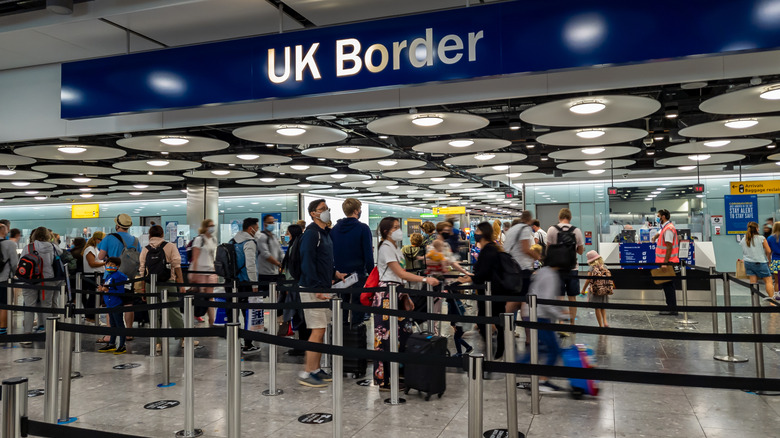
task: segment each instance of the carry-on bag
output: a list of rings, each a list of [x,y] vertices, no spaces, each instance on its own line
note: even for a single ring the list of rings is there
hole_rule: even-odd
[[[430,365],[409,363],[404,365],[404,382],[406,386],[404,393],[408,394],[411,388],[417,390],[421,393],[425,393],[425,401],[430,400],[431,396],[436,394],[440,399],[446,389],[446,367],[442,365]],[[439,336],[426,332],[411,334],[406,343],[405,352],[411,354],[429,355],[433,357],[446,357],[449,353],[447,347],[447,338]]]
[[[583,344],[575,344],[570,347],[563,350],[562,354],[564,366],[568,367],[585,368],[591,368],[595,367],[595,357],[592,349]],[[583,395],[590,395],[594,396],[598,395],[598,381],[582,379],[569,379],[571,387],[571,396],[575,399],[581,399]]]

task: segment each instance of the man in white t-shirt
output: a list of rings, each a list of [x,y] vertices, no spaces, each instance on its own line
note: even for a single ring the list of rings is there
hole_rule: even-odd
[[[567,208],[562,208],[559,213],[559,224],[550,227],[547,231],[547,242],[548,254],[552,245],[563,244],[565,240],[575,240],[571,244],[572,258],[573,264],[568,268],[569,275],[567,275],[567,269],[561,268],[562,280],[561,294],[568,297],[568,301],[575,301],[580,292],[578,275],[577,256],[583,254],[584,250],[584,240],[581,230],[570,223],[572,216],[571,211]],[[570,322],[573,326],[576,316],[576,307],[570,307]],[[566,236],[559,238],[561,233],[566,233]],[[571,234],[573,234],[574,239],[571,239]]]
[[[535,244],[538,244],[544,247],[547,245],[547,234],[541,227],[539,219],[534,219],[532,223],[532,228],[534,232],[534,236]]]
[[[533,271],[533,265],[538,256],[530,249],[535,243],[531,225],[533,221],[533,217],[531,212],[527,210],[522,213],[520,218],[514,220],[511,227],[506,234],[504,248],[515,260],[519,264],[523,274],[523,282],[521,290],[521,296],[527,295],[528,290],[530,283],[530,277]]]

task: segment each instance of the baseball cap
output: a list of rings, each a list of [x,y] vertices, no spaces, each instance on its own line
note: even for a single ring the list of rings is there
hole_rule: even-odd
[[[130,228],[133,224],[132,219],[129,215],[125,214],[119,214],[115,219],[115,224],[123,228]]]

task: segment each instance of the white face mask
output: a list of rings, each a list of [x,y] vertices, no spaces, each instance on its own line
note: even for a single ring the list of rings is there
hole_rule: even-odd
[[[330,216],[330,210],[326,210],[326,211],[320,213],[320,217],[319,218],[322,222],[326,223],[330,222],[331,217]]]
[[[214,234],[216,230],[216,227],[214,226],[210,226],[207,228],[207,232],[210,234]]]
[[[390,237],[393,241],[398,242],[402,241],[403,237],[403,233],[401,229],[399,228],[392,232],[391,236]]]

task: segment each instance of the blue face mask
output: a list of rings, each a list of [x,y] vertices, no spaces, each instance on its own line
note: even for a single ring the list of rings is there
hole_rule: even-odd
[[[275,223],[273,224],[267,224],[266,227],[266,231],[271,232],[271,233],[275,232],[276,228],[276,224]]]
[[[289,235],[285,235],[284,237],[283,235],[283,239],[285,243],[289,243],[290,239],[290,236]]]
[[[658,223],[662,222],[661,221],[660,217],[656,216],[655,218],[655,222]]]

